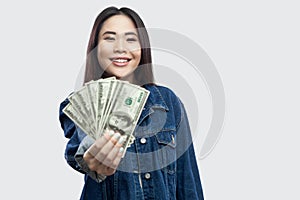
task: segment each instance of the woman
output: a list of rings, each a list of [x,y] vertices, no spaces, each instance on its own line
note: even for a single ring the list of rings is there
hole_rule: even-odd
[[[66,137],[70,139],[66,148],[65,157],[69,165],[76,170],[85,174],[85,184],[82,192],[81,199],[127,199],[204,199],[189,126],[184,107],[176,95],[168,88],[155,85],[152,70],[150,44],[148,34],[140,17],[132,10],[128,8],[122,8],[108,7],[99,14],[95,21],[90,37],[87,53],[87,62],[84,82],[113,76],[141,86],[151,92],[149,96],[134,133],[136,139],[132,145],[126,149],[125,157],[122,158],[122,141],[118,132],[108,132],[95,141],[80,130],[61,110],[68,104],[67,98],[60,106],[60,114],[59,118]]]

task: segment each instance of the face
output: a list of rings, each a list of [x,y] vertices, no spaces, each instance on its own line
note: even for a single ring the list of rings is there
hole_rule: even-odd
[[[139,40],[137,31],[134,24],[130,18],[124,15],[116,15],[107,19],[104,23],[100,31],[99,35],[99,39],[97,49],[97,55],[98,61],[101,67],[109,74],[130,81],[134,78],[132,72],[137,68],[141,58],[141,48]]]
[[[127,118],[123,116],[120,116],[114,115],[110,117],[109,121],[109,125],[110,125],[120,128],[124,128],[128,126],[129,122]]]

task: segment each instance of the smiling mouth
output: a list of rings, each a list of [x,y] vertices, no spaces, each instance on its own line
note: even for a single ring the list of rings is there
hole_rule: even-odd
[[[110,60],[115,63],[126,63],[132,60],[129,58],[121,58],[117,57],[119,58],[111,58]]]

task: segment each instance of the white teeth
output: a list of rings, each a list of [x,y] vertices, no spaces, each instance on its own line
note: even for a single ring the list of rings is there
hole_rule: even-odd
[[[129,61],[126,59],[116,59],[112,60],[115,62],[124,63]]]

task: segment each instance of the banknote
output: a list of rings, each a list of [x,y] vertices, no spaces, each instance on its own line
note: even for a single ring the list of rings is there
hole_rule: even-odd
[[[79,91],[75,92],[68,97],[69,100],[71,104],[74,108],[87,123],[89,126],[90,132],[92,132],[95,136],[97,133],[97,132],[94,119],[90,116],[92,115],[91,110],[91,104],[89,103],[87,86],[83,86]]]
[[[110,78],[94,80],[87,83],[80,89],[71,94],[68,98],[70,102],[62,111],[84,132],[96,140],[102,135],[105,130],[113,130],[120,133],[124,140],[123,146],[125,150],[123,156],[125,155],[126,150],[134,141],[133,133],[137,124],[139,118],[149,95],[149,91],[139,86],[130,83],[126,81],[117,80],[114,76]]]
[[[94,133],[92,133],[90,129],[88,124],[74,108],[70,103],[66,105],[66,106],[63,110],[63,111],[78,127],[87,134],[91,136],[92,138],[97,139],[94,137]]]
[[[111,98],[111,95],[114,91],[114,81],[112,80],[105,80],[98,83],[98,89],[99,87],[98,96],[99,94],[98,100],[97,119],[96,117],[97,123],[98,138],[103,132],[103,126],[106,113],[107,106],[110,102]]]
[[[96,119],[96,115],[97,105],[95,101],[95,99],[96,101],[98,97],[97,94],[98,96],[98,91],[97,82],[92,80],[93,81],[91,81],[87,83],[86,84],[87,94],[88,98],[87,101],[88,101],[90,105],[91,113],[93,119]]]
[[[117,83],[115,95],[111,104],[108,108],[108,110],[104,117],[105,117],[104,121],[105,121],[104,129],[108,129],[116,131],[120,133],[125,140],[124,146],[125,150],[132,139],[132,135],[144,106],[149,95],[149,91],[143,88],[136,85],[125,82],[120,81],[116,81]]]

